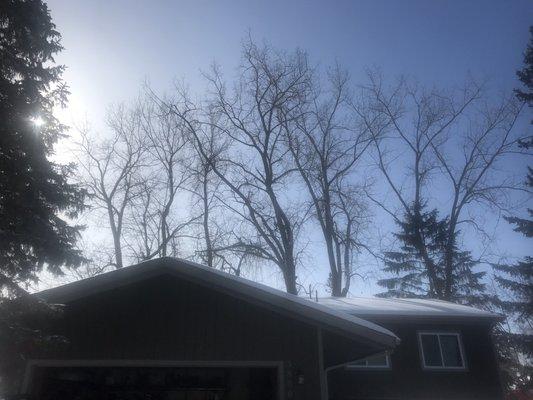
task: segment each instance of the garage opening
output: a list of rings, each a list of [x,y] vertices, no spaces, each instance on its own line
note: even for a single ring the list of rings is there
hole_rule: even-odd
[[[36,367],[33,372],[31,391],[32,397],[41,400],[77,399],[82,400],[139,400],[143,399],[158,400],[269,400],[278,399],[278,372],[276,367],[122,367],[79,367],[61,367]]]

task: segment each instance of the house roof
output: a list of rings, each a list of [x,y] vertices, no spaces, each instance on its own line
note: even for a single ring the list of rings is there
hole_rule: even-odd
[[[441,300],[394,298],[362,297],[341,298],[335,297],[318,298],[319,303],[327,306],[334,310],[347,313],[351,315],[363,318],[389,318],[436,319],[468,319],[473,321],[478,320],[491,320],[495,321],[503,319],[501,315],[471,307]]]
[[[399,338],[392,332],[376,324],[335,309],[264,285],[186,260],[167,257],[148,261],[142,263],[106,273],[39,292],[35,295],[49,302],[58,303],[66,303],[132,283],[164,274],[168,274],[197,283],[281,312],[286,315],[304,320],[318,326],[333,330],[352,338],[356,337],[378,346],[385,350],[391,349],[399,343]]]

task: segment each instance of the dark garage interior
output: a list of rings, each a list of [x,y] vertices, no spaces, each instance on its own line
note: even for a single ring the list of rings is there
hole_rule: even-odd
[[[260,367],[147,367],[40,367],[34,372],[32,397],[41,400],[138,400],[142,399],[161,400],[242,400],[248,399],[261,400],[277,399],[277,368]]]

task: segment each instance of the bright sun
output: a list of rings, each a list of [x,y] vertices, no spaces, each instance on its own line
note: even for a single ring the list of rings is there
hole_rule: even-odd
[[[30,119],[30,120],[34,126],[38,128],[42,126],[45,122],[43,118],[39,116],[38,116]]]

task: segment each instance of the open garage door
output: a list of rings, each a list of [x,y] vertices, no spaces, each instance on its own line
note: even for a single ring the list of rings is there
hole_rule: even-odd
[[[158,400],[267,400],[278,399],[279,393],[278,371],[276,367],[168,367],[82,366],[42,366],[35,368],[32,374],[31,390],[32,398],[43,400],[77,399],[82,400],[139,400],[143,399]]]

